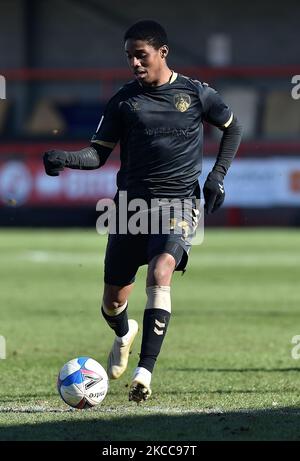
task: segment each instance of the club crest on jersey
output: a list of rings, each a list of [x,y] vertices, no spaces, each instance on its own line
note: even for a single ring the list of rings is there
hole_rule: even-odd
[[[131,111],[135,112],[141,109],[140,108],[138,101],[137,103],[137,101],[133,101],[131,102],[130,103]]]
[[[179,93],[174,96],[174,103],[177,110],[181,112],[185,112],[190,106],[191,104],[191,99],[189,95],[185,93]]]

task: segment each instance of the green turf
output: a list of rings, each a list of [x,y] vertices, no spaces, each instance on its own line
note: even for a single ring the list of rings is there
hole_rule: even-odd
[[[107,397],[100,406],[90,410],[69,410],[56,392],[56,377],[61,366],[70,359],[82,355],[89,355],[104,365],[114,335],[98,314],[103,284],[103,257],[106,240],[92,231],[39,231],[9,230],[0,232],[0,332],[7,340],[7,359],[0,361],[0,440],[260,440],[300,440],[300,361],[291,357],[292,337],[300,334],[299,248],[300,236],[298,231],[282,230],[222,230],[206,230],[204,244],[193,248],[188,269],[183,278],[179,272],[174,275],[172,294],[173,315],[152,382],[153,397],[140,407],[128,400],[128,387],[132,372],[137,363],[141,334],[137,338],[127,371],[119,381],[111,382]],[[145,301],[145,266],[139,272],[135,289],[130,300],[130,315],[141,323]]]

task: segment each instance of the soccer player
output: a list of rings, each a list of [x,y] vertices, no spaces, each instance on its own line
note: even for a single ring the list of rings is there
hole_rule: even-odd
[[[129,66],[135,78],[120,89],[109,101],[89,147],[73,152],[54,150],[44,153],[44,165],[48,175],[57,176],[64,168],[95,169],[103,165],[119,141],[121,166],[117,176],[118,191],[114,200],[120,215],[121,194],[125,191],[129,200],[143,198],[151,209],[153,199],[163,204],[159,216],[159,223],[174,198],[181,202],[190,199],[189,218],[182,220],[177,211],[170,213],[169,232],[127,233],[117,231],[109,235],[104,264],[104,291],[101,309],[103,317],[116,334],[108,360],[108,374],[111,379],[118,379],[127,368],[129,353],[138,329],[137,321],[128,318],[127,309],[129,296],[133,288],[137,270],[141,265],[148,264],[146,286],[147,300],[144,313],[142,342],[139,361],[134,372],[129,392],[129,400],[140,402],[151,396],[151,383],[152,373],[166,333],[171,313],[170,287],[173,271],[185,269],[191,244],[189,237],[193,234],[199,213],[196,203],[200,196],[198,178],[201,172],[204,121],[218,127],[223,133],[215,163],[204,184],[203,190],[206,213],[213,213],[222,205],[225,196],[223,180],[236,153],[241,139],[242,129],[236,117],[217,92],[205,83],[181,75],[168,67],[167,58],[169,51],[167,35],[163,27],[155,21],[145,20],[132,25],[124,36],[125,52]]]

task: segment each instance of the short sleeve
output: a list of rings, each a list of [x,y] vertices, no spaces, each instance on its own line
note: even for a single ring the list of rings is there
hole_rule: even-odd
[[[91,140],[92,143],[96,143],[105,147],[113,149],[118,142],[120,138],[120,110],[119,108],[120,104],[119,99],[116,95],[108,102],[106,106],[103,114],[100,119],[97,129]]]
[[[200,99],[202,103],[203,111],[203,119],[209,123],[216,126],[220,128],[225,128],[230,125],[233,118],[232,110],[226,105],[217,91],[210,87],[206,85],[200,93]]]

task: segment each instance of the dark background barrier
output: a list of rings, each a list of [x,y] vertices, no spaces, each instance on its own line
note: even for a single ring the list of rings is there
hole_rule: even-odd
[[[276,5],[272,1],[252,2],[229,1],[209,3],[191,2],[162,2],[154,1],[150,4],[135,1],[117,2],[59,0],[2,0],[0,7],[0,74],[6,79],[6,99],[0,99],[0,226],[32,226],[95,225],[96,216],[95,205],[100,198],[113,196],[115,189],[115,176],[118,166],[118,149],[113,153],[103,169],[92,172],[66,171],[59,179],[46,177],[43,171],[42,153],[51,148],[78,149],[89,144],[108,99],[122,84],[131,78],[123,52],[123,33],[132,23],[141,18],[151,18],[159,21],[166,27],[170,40],[170,65],[174,70],[207,82],[218,90],[240,119],[244,127],[243,142],[233,166],[225,181],[227,196],[224,208],[216,215],[207,219],[207,224],[238,226],[273,225],[300,226],[300,89],[296,86],[300,79],[300,66],[297,46],[300,37],[298,22],[300,6],[295,0]],[[205,128],[205,161],[211,162],[217,153],[220,133],[208,124]],[[262,175],[267,175],[268,187],[263,187]],[[203,185],[204,173],[199,180]]]

